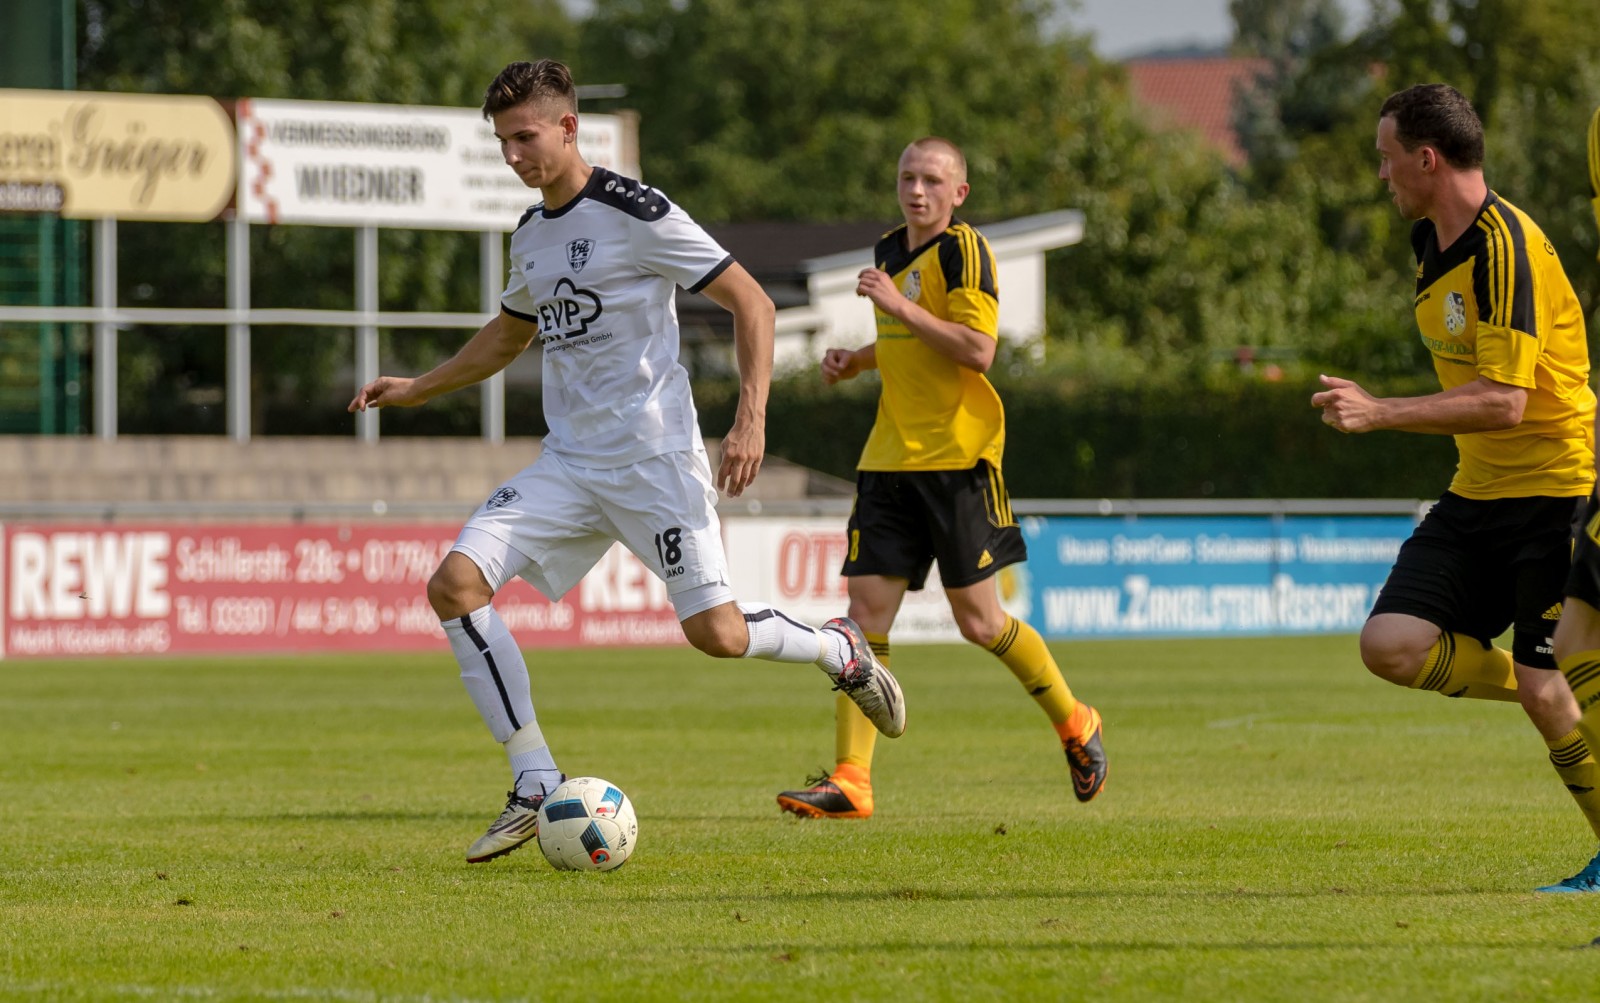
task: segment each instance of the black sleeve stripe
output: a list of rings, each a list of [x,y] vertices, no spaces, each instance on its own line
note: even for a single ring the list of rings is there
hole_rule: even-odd
[[[513,309],[502,302],[502,310],[507,314],[530,323],[537,324],[538,322],[536,318]]]
[[[1502,301],[1502,295],[1499,285],[1499,270],[1504,259],[1498,236],[1490,218],[1486,215],[1478,224],[1484,234],[1484,251],[1482,267],[1482,299],[1479,305],[1480,318],[1491,324],[1498,324],[1499,306]]]
[[[520,229],[524,225],[539,211],[543,204],[541,203],[528,208],[519,219],[516,229]]]
[[[977,230],[965,225],[963,236],[967,246],[965,255],[967,266],[966,287],[982,292],[992,297],[997,297],[992,251]]]
[[[961,287],[965,278],[964,261],[964,250],[960,238],[960,231],[954,227],[945,231],[938,247],[938,260],[946,291],[950,292]]]
[[[1498,300],[1492,286],[1490,264],[1497,259],[1494,234],[1486,217],[1480,217],[1475,224],[1482,233],[1481,248],[1475,255],[1473,267],[1473,288],[1479,319],[1486,323],[1493,323],[1493,309]],[[1424,281],[1429,279],[1418,279],[1419,295]]]
[[[978,268],[978,289],[994,298],[998,299],[996,272],[996,265],[993,258],[992,250],[984,239],[974,230],[974,238],[977,246]]]
[[[1514,213],[1502,210],[1502,205],[1492,205],[1486,214],[1489,223],[1486,229],[1491,240],[1490,253],[1492,267],[1490,276],[1491,308],[1490,323],[1537,337],[1539,333],[1532,299],[1533,287],[1531,267],[1527,256],[1526,235]]]
[[[948,232],[952,238],[940,247],[940,262],[948,290],[963,288],[977,290],[992,296],[996,295],[993,259],[988,247],[976,230],[965,224],[957,224]]]
[[[730,267],[734,262],[733,256],[728,254],[709,272],[691,287],[687,291],[691,293],[698,293],[711,283]]]
[[[1486,214],[1475,223],[1483,234],[1483,252],[1474,265],[1474,293],[1478,300],[1478,311],[1480,319],[1487,323],[1495,324],[1501,298],[1497,283],[1498,275],[1496,269],[1503,258],[1498,243],[1498,237]]]

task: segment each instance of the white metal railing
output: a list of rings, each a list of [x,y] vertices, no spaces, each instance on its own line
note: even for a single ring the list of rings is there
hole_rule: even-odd
[[[0,306],[0,322],[89,324],[93,332],[95,435],[108,440],[117,438],[117,346],[119,329],[144,324],[212,325],[224,328],[227,342],[225,387],[228,436],[241,443],[250,439],[251,329],[257,325],[347,327],[356,331],[355,374],[358,386],[378,376],[378,331],[387,328],[478,328],[499,311],[504,234],[497,231],[480,232],[480,312],[398,312],[378,310],[377,227],[356,227],[355,310],[257,309],[250,306],[249,223],[237,217],[227,222],[227,306],[215,309],[122,307],[117,301],[116,219],[96,219],[93,270],[94,304],[87,307]],[[493,443],[504,440],[504,374],[497,374],[482,383],[482,438]],[[370,410],[356,415],[356,433],[363,441],[377,441],[380,411]]]

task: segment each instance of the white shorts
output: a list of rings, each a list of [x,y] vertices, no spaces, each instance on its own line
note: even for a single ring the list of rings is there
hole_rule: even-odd
[[[704,448],[652,457],[629,466],[609,469],[579,467],[546,450],[529,466],[504,483],[466,523],[452,549],[475,561],[495,593],[514,577],[521,577],[553,602],[577,584],[616,541],[624,545],[664,583],[680,620],[732,600],[719,519],[715,510],[717,495]]]

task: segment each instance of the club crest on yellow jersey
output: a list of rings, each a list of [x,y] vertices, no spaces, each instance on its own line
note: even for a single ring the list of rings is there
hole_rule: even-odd
[[[920,269],[907,272],[903,293],[907,299],[914,301],[920,299],[922,287]]]
[[[1452,336],[1459,337],[1465,330],[1467,321],[1466,306],[1464,298],[1459,292],[1451,291],[1444,298],[1443,304],[1444,316],[1444,322],[1446,329]]]

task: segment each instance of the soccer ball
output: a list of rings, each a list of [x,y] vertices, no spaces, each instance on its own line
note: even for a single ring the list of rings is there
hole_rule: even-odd
[[[619,788],[606,780],[594,777],[579,777],[566,780],[545,798],[538,812],[538,841],[545,858],[558,870],[608,871],[621,866],[631,855],[637,843],[637,822],[633,804]]]

